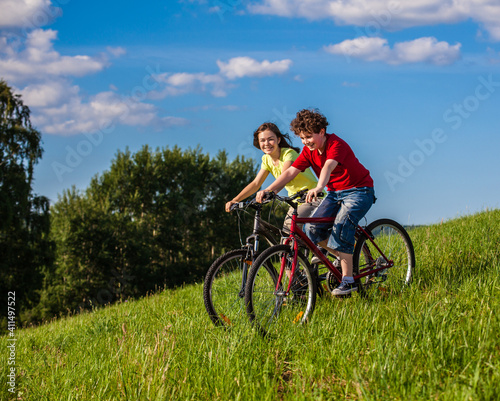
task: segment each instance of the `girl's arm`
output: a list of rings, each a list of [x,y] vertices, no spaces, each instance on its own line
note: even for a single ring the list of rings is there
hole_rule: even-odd
[[[230,207],[234,204],[239,202],[243,200],[254,193],[258,191],[258,190],[262,185],[267,177],[269,173],[269,171],[261,169],[258,173],[254,180],[247,185],[241,192],[230,201],[226,203],[225,208],[226,212],[230,212]]]
[[[269,192],[271,191],[277,193],[283,189],[287,183],[293,180],[301,171],[293,166],[289,166],[286,170],[282,171],[281,175],[269,186],[264,190],[258,192],[256,198],[257,202],[262,202],[265,192]]]
[[[306,198],[306,202],[311,202],[317,199],[318,194],[322,192],[324,188],[327,184],[330,178],[332,172],[338,164],[338,162],[332,159],[328,159],[322,168],[318,182],[317,187],[307,192]]]

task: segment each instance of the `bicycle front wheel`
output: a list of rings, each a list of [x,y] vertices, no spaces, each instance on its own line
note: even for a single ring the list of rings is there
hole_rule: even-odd
[[[379,271],[360,278],[358,282],[360,293],[365,295],[376,293],[397,293],[409,285],[412,279],[415,266],[415,258],[413,245],[409,235],[399,223],[389,219],[380,219],[373,222],[366,227],[366,231],[372,236],[373,242],[364,234],[359,237],[354,250],[353,261],[355,274],[360,274],[376,269],[380,269]]]
[[[205,307],[210,318],[216,326],[231,326],[242,320],[246,321],[244,302],[244,291],[247,273],[252,261],[248,259],[248,252],[244,249],[239,249],[228,252],[217,259],[211,266],[207,272],[204,282],[203,296]]]
[[[316,298],[317,284],[317,279],[312,273],[308,261],[302,254],[298,253],[296,270],[289,293],[287,290],[289,285],[294,253],[288,245],[277,245],[267,249],[256,259],[248,274],[248,280],[245,292],[245,303],[248,316],[256,328],[264,335],[277,334],[283,325],[306,323],[310,318],[314,310]],[[286,268],[280,282],[278,282],[282,262]]]

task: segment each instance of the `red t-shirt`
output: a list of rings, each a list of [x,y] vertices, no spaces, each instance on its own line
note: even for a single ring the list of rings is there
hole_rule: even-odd
[[[302,150],[299,156],[291,166],[303,171],[310,166],[319,178],[322,168],[328,159],[333,159],[339,163],[333,170],[327,185],[328,191],[339,191],[353,188],[368,187],[374,187],[373,181],[368,170],[359,162],[349,145],[343,140],[334,134],[325,134],[327,138],[326,142],[325,151],[321,154],[316,150],[312,151],[305,147]]]

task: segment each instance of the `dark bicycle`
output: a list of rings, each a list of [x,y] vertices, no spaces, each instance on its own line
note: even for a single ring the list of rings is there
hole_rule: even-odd
[[[231,211],[247,213],[249,208],[255,210],[253,229],[252,234],[246,238],[246,243],[239,249],[231,250],[215,260],[208,270],[204,282],[203,295],[205,307],[212,322],[217,326],[232,326],[239,320],[246,320],[244,300],[245,286],[249,269],[258,255],[260,239],[264,238],[270,246],[279,244],[283,232],[275,226],[262,219],[262,209],[263,205],[253,200],[232,204]]]

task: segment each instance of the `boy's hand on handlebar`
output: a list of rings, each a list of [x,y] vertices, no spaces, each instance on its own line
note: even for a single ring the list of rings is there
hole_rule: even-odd
[[[258,203],[262,203],[267,199],[269,195],[267,194],[272,193],[273,193],[273,191],[263,190],[258,192],[257,193],[256,198],[255,198]]]
[[[322,193],[323,195],[323,189],[321,188],[316,188],[309,190],[306,195],[305,202],[308,203],[315,201]]]

